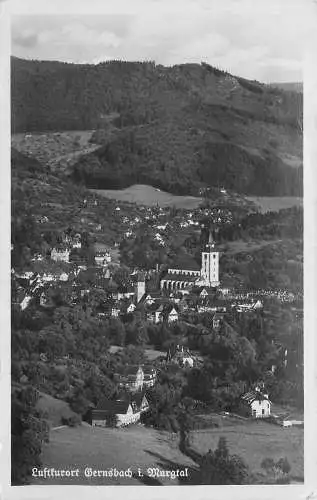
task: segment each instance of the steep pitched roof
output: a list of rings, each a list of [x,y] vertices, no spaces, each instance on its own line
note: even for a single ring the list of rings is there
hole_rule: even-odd
[[[96,408],[93,412],[96,411],[98,412],[101,411],[109,413],[118,414],[126,414],[128,410],[130,403],[128,399],[112,400],[105,398],[99,402]]]
[[[264,394],[259,391],[252,391],[245,393],[240,397],[242,401],[246,402],[247,404],[251,404],[255,401],[259,401],[268,400],[268,398],[263,395]]]
[[[168,266],[169,269],[190,270],[195,271],[199,271],[200,267],[196,261],[190,256],[185,255],[179,257],[176,262]]]

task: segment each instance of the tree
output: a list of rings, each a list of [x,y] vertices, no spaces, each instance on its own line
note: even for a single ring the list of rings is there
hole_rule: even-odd
[[[274,467],[275,464],[273,459],[268,457],[266,458],[264,458],[261,463],[261,468],[263,468],[267,473],[272,471]]]
[[[285,474],[289,474],[291,467],[288,461],[287,457],[283,457],[285,458],[281,458],[277,461],[276,466],[277,467]]]
[[[21,390],[13,390],[12,394],[11,413],[11,481],[13,485],[18,485],[27,484],[32,468],[41,466],[41,460],[40,458],[43,442],[48,442],[49,438],[49,427],[44,414],[36,409],[36,405],[38,398],[38,392],[29,386]]]
[[[230,455],[225,437],[220,437],[216,451],[210,451],[203,457],[200,467],[200,472],[201,484],[230,484],[235,485],[242,484],[246,484],[248,477],[248,469],[242,458],[236,455]]]

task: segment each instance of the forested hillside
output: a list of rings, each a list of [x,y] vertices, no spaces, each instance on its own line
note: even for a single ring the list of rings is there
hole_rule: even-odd
[[[112,61],[95,65],[79,65],[48,61],[28,61],[12,58],[12,132],[29,132],[76,130],[96,130],[94,142],[100,142],[101,148],[82,158],[74,167],[73,180],[91,187],[118,189],[137,183],[148,183],[176,194],[197,194],[200,188],[208,185],[223,186],[247,194],[279,196],[302,195],[302,93],[288,92],[266,85],[236,77],[205,64],[187,64],[165,67],[151,63]]]

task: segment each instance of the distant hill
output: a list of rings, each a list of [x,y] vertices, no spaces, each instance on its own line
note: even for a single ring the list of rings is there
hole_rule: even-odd
[[[280,82],[278,83],[271,83],[272,87],[278,88],[283,90],[288,91],[294,92],[303,93],[303,82]]]
[[[122,189],[134,184],[147,184],[178,195],[198,195],[200,188],[207,186],[222,186],[244,194],[263,196],[302,196],[302,168],[302,147],[302,93],[286,92],[278,88],[237,77],[206,64],[188,64],[166,67],[149,62],[130,62],[112,61],[95,65],[79,65],[48,61],[28,61],[12,58],[11,70],[12,110],[12,129],[13,133],[76,130],[97,130],[92,141],[100,144],[100,148],[80,158],[73,168],[72,179],[90,188],[109,189]]]

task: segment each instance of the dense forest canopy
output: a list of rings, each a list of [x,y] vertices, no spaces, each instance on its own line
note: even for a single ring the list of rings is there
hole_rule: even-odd
[[[225,187],[242,193],[275,196],[302,196],[302,93],[290,92],[234,76],[206,64],[186,64],[166,67],[150,62],[134,62],[112,61],[95,65],[79,65],[48,61],[28,61],[12,58],[12,132],[39,132],[71,130],[95,130],[93,140],[101,145],[99,149],[79,159],[73,170],[72,179],[89,187],[117,189],[137,183],[149,184],[176,194],[197,194],[200,188],[208,185]]]

